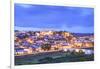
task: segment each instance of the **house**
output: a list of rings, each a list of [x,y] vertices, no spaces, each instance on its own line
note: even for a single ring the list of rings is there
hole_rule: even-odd
[[[22,48],[16,48],[15,51],[15,55],[23,55],[24,53],[24,49]]]

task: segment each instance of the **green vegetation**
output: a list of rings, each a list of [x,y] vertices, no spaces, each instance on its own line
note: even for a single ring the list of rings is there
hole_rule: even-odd
[[[43,55],[42,53],[42,57],[42,59],[40,55],[37,55],[37,57],[36,56],[34,57],[33,55],[29,56],[26,56],[22,57],[24,56],[20,57],[20,56],[15,57],[15,65],[26,65],[30,64],[28,65],[33,64],[40,64],[51,63],[55,63],[68,62],[75,62],[88,61],[93,61],[94,59],[94,54],[89,55],[85,55],[83,51],[82,53],[81,49],[78,53],[74,51],[72,52],[68,51],[64,53],[64,52],[62,53],[66,56],[62,56],[62,54],[60,57],[54,58],[50,56],[49,57],[45,57],[45,55],[48,55],[46,54]],[[39,57],[41,58],[38,59],[36,58]],[[56,56],[57,55],[53,56],[56,57]],[[44,59],[43,57],[44,56]]]
[[[47,43],[48,44],[44,44],[40,47],[45,51],[46,49],[47,51],[51,49],[51,45]]]

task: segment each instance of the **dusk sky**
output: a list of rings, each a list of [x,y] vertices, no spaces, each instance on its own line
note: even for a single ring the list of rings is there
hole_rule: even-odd
[[[60,6],[56,6],[44,5],[39,5],[23,4],[15,4],[15,30],[34,30],[32,31],[42,30],[49,29],[47,30],[51,29],[55,30],[66,31],[78,33],[93,33],[94,31],[94,10],[93,8],[77,7]]]

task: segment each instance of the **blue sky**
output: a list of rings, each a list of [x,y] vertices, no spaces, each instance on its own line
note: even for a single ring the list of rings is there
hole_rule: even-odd
[[[33,30],[33,31],[49,29],[56,30],[66,31],[78,33],[93,33],[94,31],[94,9],[92,8],[75,7],[61,6],[56,6],[44,5],[40,5],[24,4],[15,4],[15,29],[22,30]]]

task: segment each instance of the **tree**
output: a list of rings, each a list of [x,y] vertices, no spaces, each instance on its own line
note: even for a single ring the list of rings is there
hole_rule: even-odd
[[[48,50],[47,51],[51,49],[51,45],[47,43],[45,44],[44,44],[40,47],[44,50]]]

